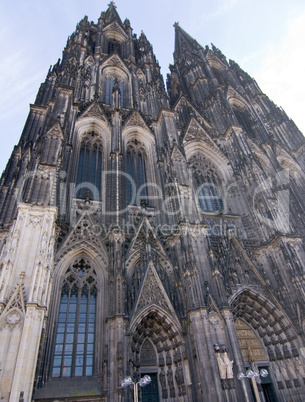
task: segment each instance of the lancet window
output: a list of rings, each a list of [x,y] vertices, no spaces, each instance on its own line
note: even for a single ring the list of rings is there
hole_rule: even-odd
[[[201,155],[197,155],[192,157],[190,161],[193,169],[193,173],[194,181],[198,203],[200,208],[204,212],[208,212],[219,211],[224,209],[221,193],[221,182],[216,170],[212,163]]]
[[[111,54],[115,52],[119,54],[120,56],[121,50],[121,44],[118,42],[114,40],[109,40],[108,45],[108,54]]]
[[[74,262],[67,271],[65,277],[62,288],[58,316],[54,349],[52,369],[51,373],[53,377],[92,376],[94,371],[95,328],[96,318],[96,298],[97,294],[96,281],[96,274],[94,269],[86,259],[80,258]]]
[[[134,140],[128,144],[126,152],[126,171],[128,176],[127,179],[127,198],[128,204],[135,204],[139,205],[143,201],[147,201],[147,186],[146,188],[147,181],[146,164],[147,166],[146,152],[144,148],[138,140]]]
[[[102,163],[102,145],[100,137],[96,133],[92,132],[86,134],[83,138],[81,144],[78,165],[76,180],[76,198],[84,198],[88,196],[92,199],[99,200],[101,197],[101,185]]]
[[[223,204],[220,192],[218,187],[214,179],[207,175],[205,178],[198,176],[196,179],[196,184],[199,204],[202,211],[207,211],[209,212],[223,210]]]
[[[115,81],[114,79],[107,78],[106,81],[105,99],[105,103],[111,105],[112,93]],[[120,90],[121,96],[121,106],[123,106],[124,92],[124,87],[123,82],[119,81],[118,80],[118,85]]]
[[[233,110],[239,124],[243,127],[247,134],[251,136],[251,137],[255,137],[255,133],[254,128],[255,122],[253,117],[250,111],[245,107],[239,106],[235,106],[234,104],[233,109]]]

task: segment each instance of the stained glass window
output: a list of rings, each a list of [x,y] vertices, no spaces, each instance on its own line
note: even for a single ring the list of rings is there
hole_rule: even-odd
[[[76,180],[76,198],[85,198],[88,194],[89,198],[97,200],[101,198],[101,184],[102,162],[102,150],[101,141],[95,133],[90,133],[85,136],[82,142],[79,157],[77,173]]]
[[[85,259],[80,259],[75,262],[72,267],[68,269],[62,289],[58,317],[53,358],[52,375],[54,377],[87,376],[92,376],[94,368],[94,355],[95,333],[96,311],[96,300],[95,271]]]
[[[147,190],[146,183],[147,185],[146,166],[146,155],[144,150],[140,147],[138,147],[139,143],[135,140],[132,144],[136,146],[130,146],[127,148],[126,159],[126,171],[129,176],[127,180],[127,200],[128,204],[139,204],[143,201],[147,201]]]
[[[220,192],[219,188],[214,180],[213,181],[208,175],[204,180],[200,177],[196,177],[196,181],[198,198],[200,207],[202,211],[210,212],[215,211],[223,210],[223,203]]]

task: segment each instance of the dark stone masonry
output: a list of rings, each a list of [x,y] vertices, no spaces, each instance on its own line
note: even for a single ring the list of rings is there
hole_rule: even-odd
[[[303,401],[305,397],[305,253],[304,248],[305,226],[305,140],[295,123],[262,92],[256,82],[233,61],[226,58],[214,45],[203,47],[176,23],[174,58],[165,86],[152,46],[143,32],[139,37],[133,33],[129,20],[122,21],[112,1],[95,24],[83,18],[69,38],[61,59],[51,67],[30,111],[19,142],[15,147],[0,182],[0,398],[4,401],[133,401],[133,385],[122,387],[121,382],[128,375],[136,383],[145,375],[151,376],[151,384],[139,388],[139,400],[143,402],[170,401],[226,402],[241,401]],[[238,375],[250,369],[257,373],[267,369],[268,376],[238,379]]]

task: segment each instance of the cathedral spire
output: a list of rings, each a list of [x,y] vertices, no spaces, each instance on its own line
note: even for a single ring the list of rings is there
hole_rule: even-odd
[[[111,1],[108,6],[108,8],[105,15],[105,19],[106,25],[107,25],[116,20],[121,26],[122,24],[122,22],[120,17],[116,9],[117,8],[114,1]]]
[[[175,33],[175,42],[174,59],[176,63],[186,52],[193,52],[201,48],[201,47],[196,40],[191,37],[187,32],[183,30],[179,24],[179,22],[174,23]]]

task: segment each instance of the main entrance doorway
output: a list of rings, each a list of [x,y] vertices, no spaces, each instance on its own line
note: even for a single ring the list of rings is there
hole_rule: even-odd
[[[158,384],[158,380],[157,371],[158,371],[157,364],[157,357],[155,349],[152,343],[149,339],[146,339],[141,348],[140,358],[141,368],[141,376],[148,374],[151,378],[151,382],[148,386],[143,387],[139,393],[142,397],[140,402],[159,402]]]
[[[158,386],[158,382],[157,373],[148,373],[148,374],[151,378],[151,383],[148,385],[142,388],[141,389],[142,398],[141,399],[142,402],[159,402]]]

